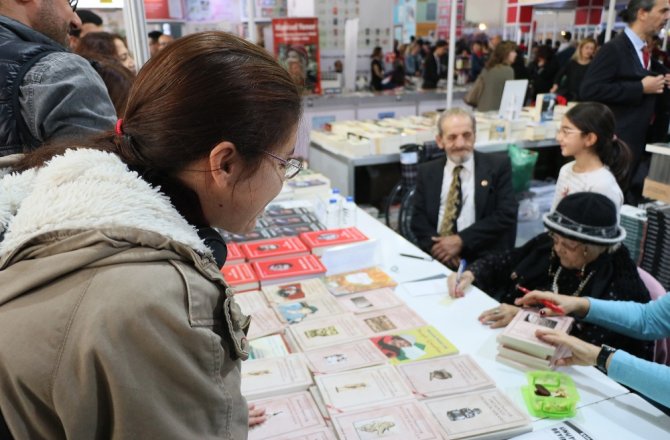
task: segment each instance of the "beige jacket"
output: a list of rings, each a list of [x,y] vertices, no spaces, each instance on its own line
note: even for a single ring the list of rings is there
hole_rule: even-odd
[[[43,168],[0,178],[0,230],[7,229],[0,250],[0,410],[16,439],[215,439],[246,439],[248,410],[240,391],[240,358],[247,359],[247,344],[244,334],[250,319],[241,314],[208,251],[194,230],[171,205],[167,198],[125,167],[116,155],[92,150],[76,150],[55,158]]]

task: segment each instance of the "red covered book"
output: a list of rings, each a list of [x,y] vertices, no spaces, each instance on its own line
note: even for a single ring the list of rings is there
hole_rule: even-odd
[[[241,244],[240,248],[243,253],[250,262],[272,259],[288,256],[297,256],[309,254],[309,250],[299,238],[295,237],[279,237],[281,238],[270,239]]]
[[[304,242],[314,255],[322,255],[325,250],[331,247],[359,242],[368,240],[369,239],[354,226],[349,228],[324,230],[303,233],[299,235],[300,239]]]
[[[234,288],[238,291],[255,290],[259,289],[259,280],[251,265],[246,263],[240,263],[242,264],[224,265],[221,271],[226,282],[230,286]]]
[[[231,242],[226,244],[227,252],[226,260],[226,264],[229,265],[237,264],[245,262],[245,257],[242,253],[239,246],[236,244]]]
[[[312,255],[305,255],[303,256],[293,256],[251,263],[260,280],[262,286],[316,277],[323,275],[326,271],[325,267],[318,258]]]

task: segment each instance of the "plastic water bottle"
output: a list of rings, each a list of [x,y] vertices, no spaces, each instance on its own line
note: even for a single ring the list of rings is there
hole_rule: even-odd
[[[326,212],[325,227],[328,229],[334,229],[339,228],[340,224],[340,207],[337,198],[330,198],[326,207]]]
[[[347,196],[345,201],[342,206],[341,213],[341,227],[352,227],[356,225],[356,205],[354,201],[352,196]]]

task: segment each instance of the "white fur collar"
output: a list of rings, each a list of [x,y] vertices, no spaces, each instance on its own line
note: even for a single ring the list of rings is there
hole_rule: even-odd
[[[115,154],[89,149],[68,150],[61,156],[54,157],[44,167],[7,175],[0,179],[0,231],[6,230],[4,240],[0,242],[0,255],[4,255],[37,235],[58,230],[71,229],[93,229],[121,227],[135,228],[155,232],[188,246],[202,254],[209,252],[195,230],[175,209],[168,198],[139,177],[137,173],[129,171],[126,165]]]

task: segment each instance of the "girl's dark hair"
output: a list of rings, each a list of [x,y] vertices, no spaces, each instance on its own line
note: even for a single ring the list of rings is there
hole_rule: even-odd
[[[510,53],[516,50],[516,43],[509,41],[503,41],[498,44],[493,51],[491,57],[485,65],[486,69],[491,69],[499,65],[506,63]]]
[[[119,37],[107,32],[91,32],[81,37],[77,45],[76,53],[85,58],[97,60],[101,58],[118,59],[117,51],[115,43],[115,39]]]
[[[197,194],[188,188],[176,178],[177,173],[195,161],[209,156],[213,147],[224,141],[232,142],[247,165],[243,180],[253,175],[260,166],[264,150],[273,151],[287,141],[296,129],[301,113],[301,96],[286,70],[281,67],[267,51],[231,34],[220,32],[204,32],[190,35],[177,40],[155,56],[141,69],[132,87],[123,116],[123,135],[119,136],[113,130],[89,139],[42,147],[27,155],[19,165],[18,170],[42,166],[47,160],[73,146],[114,152],[132,169],[138,171],[150,184],[159,185],[183,216],[193,225],[206,225]]]
[[[100,59],[92,59],[91,64],[104,82],[118,117],[121,117],[127,103],[130,91],[135,78],[133,73],[118,62],[111,60],[102,58]]]
[[[378,57],[382,57],[383,55],[382,49],[380,46],[376,46],[373,50],[372,55],[371,53],[370,58]]]
[[[595,102],[584,102],[572,107],[565,115],[575,127],[579,129],[583,136],[593,132],[597,138],[594,148],[596,153],[600,159],[610,170],[620,186],[624,192],[628,183],[628,178],[632,156],[631,151],[627,144],[615,136],[615,118],[613,113],[606,105]]]

